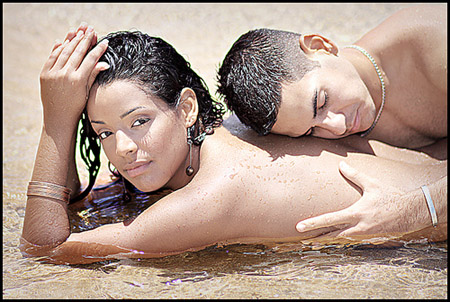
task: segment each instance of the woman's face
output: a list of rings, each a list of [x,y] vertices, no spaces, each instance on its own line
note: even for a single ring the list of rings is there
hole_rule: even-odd
[[[90,93],[87,109],[92,126],[100,138],[105,152],[109,160],[125,178],[141,191],[148,192],[165,187],[170,188],[172,183],[182,176],[184,172],[189,149],[186,140],[186,127],[183,115],[163,101],[158,98],[145,93],[139,86],[128,81],[118,80],[104,86],[94,85]]]
[[[277,117],[277,121],[270,132],[296,137],[304,135],[309,135],[331,139],[336,139],[367,130],[371,125],[375,117],[375,106],[366,86],[351,63],[333,55],[320,55],[319,60],[321,66],[310,71],[299,81],[282,85],[282,98]]]

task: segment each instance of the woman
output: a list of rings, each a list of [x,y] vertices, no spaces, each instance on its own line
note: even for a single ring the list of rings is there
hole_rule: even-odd
[[[408,192],[420,183],[432,183],[446,174],[446,164],[414,152],[404,152],[380,143],[349,139],[337,143],[309,138],[298,140],[278,136],[259,137],[230,123],[227,128],[220,126],[223,110],[220,104],[213,101],[201,79],[169,44],[158,38],[153,38],[138,32],[122,32],[109,35],[89,51],[97,40],[93,28],[82,25],[76,34],[70,31],[64,43],[56,44],[41,73],[41,97],[44,110],[44,123],[31,182],[29,186],[21,249],[24,255],[43,256],[46,261],[57,263],[86,263],[121,257],[156,257],[199,249],[215,244],[298,241],[331,232],[334,228],[325,228],[299,235],[295,228],[299,213],[305,218],[348,207],[360,197],[360,192],[347,183],[337,169],[330,169],[344,158],[371,176],[382,176],[385,194],[398,194],[397,188]],[[82,233],[70,233],[67,209],[70,197],[76,198],[80,186],[75,167],[74,150],[78,122],[85,108],[92,129],[83,129],[83,135],[92,145],[95,141],[88,131],[92,130],[99,139],[109,160],[123,178],[141,191],[150,192],[163,188],[175,190],[134,218],[121,223],[108,224]],[[438,228],[430,228],[428,224],[410,229],[407,216],[398,226],[396,235],[407,233],[410,239],[426,237],[435,240],[446,239],[446,209],[436,209],[441,218]],[[96,160],[88,153],[86,157],[94,177],[96,173]],[[340,171],[355,181],[352,170],[344,165]]]

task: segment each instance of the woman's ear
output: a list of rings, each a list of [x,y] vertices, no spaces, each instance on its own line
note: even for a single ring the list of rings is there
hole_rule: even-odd
[[[338,54],[338,48],[336,44],[331,40],[319,34],[304,34],[306,35],[301,35],[299,40],[300,46],[306,55],[314,54],[320,51],[324,51],[331,54],[336,55]]]
[[[185,121],[186,127],[190,127],[195,124],[196,121],[198,116],[198,105],[196,95],[194,91],[190,88],[185,88],[181,91],[180,98],[180,102],[178,106],[179,109]]]

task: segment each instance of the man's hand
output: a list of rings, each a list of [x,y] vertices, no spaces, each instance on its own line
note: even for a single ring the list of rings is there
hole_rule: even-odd
[[[358,237],[375,237],[378,235],[399,235],[419,230],[424,227],[420,221],[416,221],[418,208],[414,205],[416,201],[424,203],[423,198],[417,190],[406,193],[402,192],[394,187],[388,186],[381,186],[377,181],[347,165],[345,162],[341,162],[339,168],[342,174],[348,179],[360,187],[363,191],[363,195],[359,200],[349,207],[339,211],[325,214],[304,220],[298,223],[296,227],[299,232],[303,232],[326,227],[334,227],[338,230],[322,235],[321,237],[343,237],[347,238]]]

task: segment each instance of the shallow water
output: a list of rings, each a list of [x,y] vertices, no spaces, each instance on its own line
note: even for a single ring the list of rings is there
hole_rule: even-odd
[[[268,27],[303,32],[319,32],[331,38],[341,46],[350,44],[395,11],[411,4],[172,4],[3,4],[3,298],[447,298],[447,243],[431,244],[408,244],[395,248],[346,247],[328,246],[320,249],[297,244],[286,244],[269,247],[260,245],[236,245],[224,247],[212,247],[205,250],[157,259],[104,261],[96,264],[73,266],[43,264],[33,259],[22,258],[18,247],[24,215],[26,185],[30,178],[40,133],[42,111],[39,98],[39,72],[56,38],[63,39],[68,28],[78,26],[82,20],[92,24],[101,36],[112,31],[136,28],[153,35],[160,36],[169,42],[190,61],[195,70],[204,77],[212,93],[216,92],[215,73],[223,57],[239,35],[253,28]],[[110,199],[104,199],[89,210],[73,210],[71,218],[73,231],[83,230],[105,222],[113,216],[119,220],[136,213],[127,212],[126,206],[141,210],[150,204],[138,199],[126,204],[116,202],[119,195],[114,193]],[[109,176],[103,165],[100,179],[107,180]],[[80,165],[80,177],[87,177],[84,168]]]
[[[445,298],[447,294],[447,244],[407,244],[394,248],[365,245],[353,246],[326,246],[316,247],[293,243],[269,246],[261,245],[233,245],[221,247],[214,246],[198,252],[191,252],[155,259],[138,259],[106,260],[95,264],[71,266],[44,264],[34,260],[21,258],[16,251],[16,246],[4,246],[4,262],[9,263],[4,268],[4,275],[17,278],[4,278],[3,285],[4,297],[71,298],[309,298],[436,298]],[[117,222],[137,215],[170,191],[157,192],[151,196],[131,194],[131,200],[124,202],[122,185],[118,184],[93,192],[102,196],[89,203],[71,206],[70,214],[73,233],[94,228],[102,224]],[[11,217],[14,210],[6,208],[6,215]],[[20,226],[16,222],[16,233]]]

